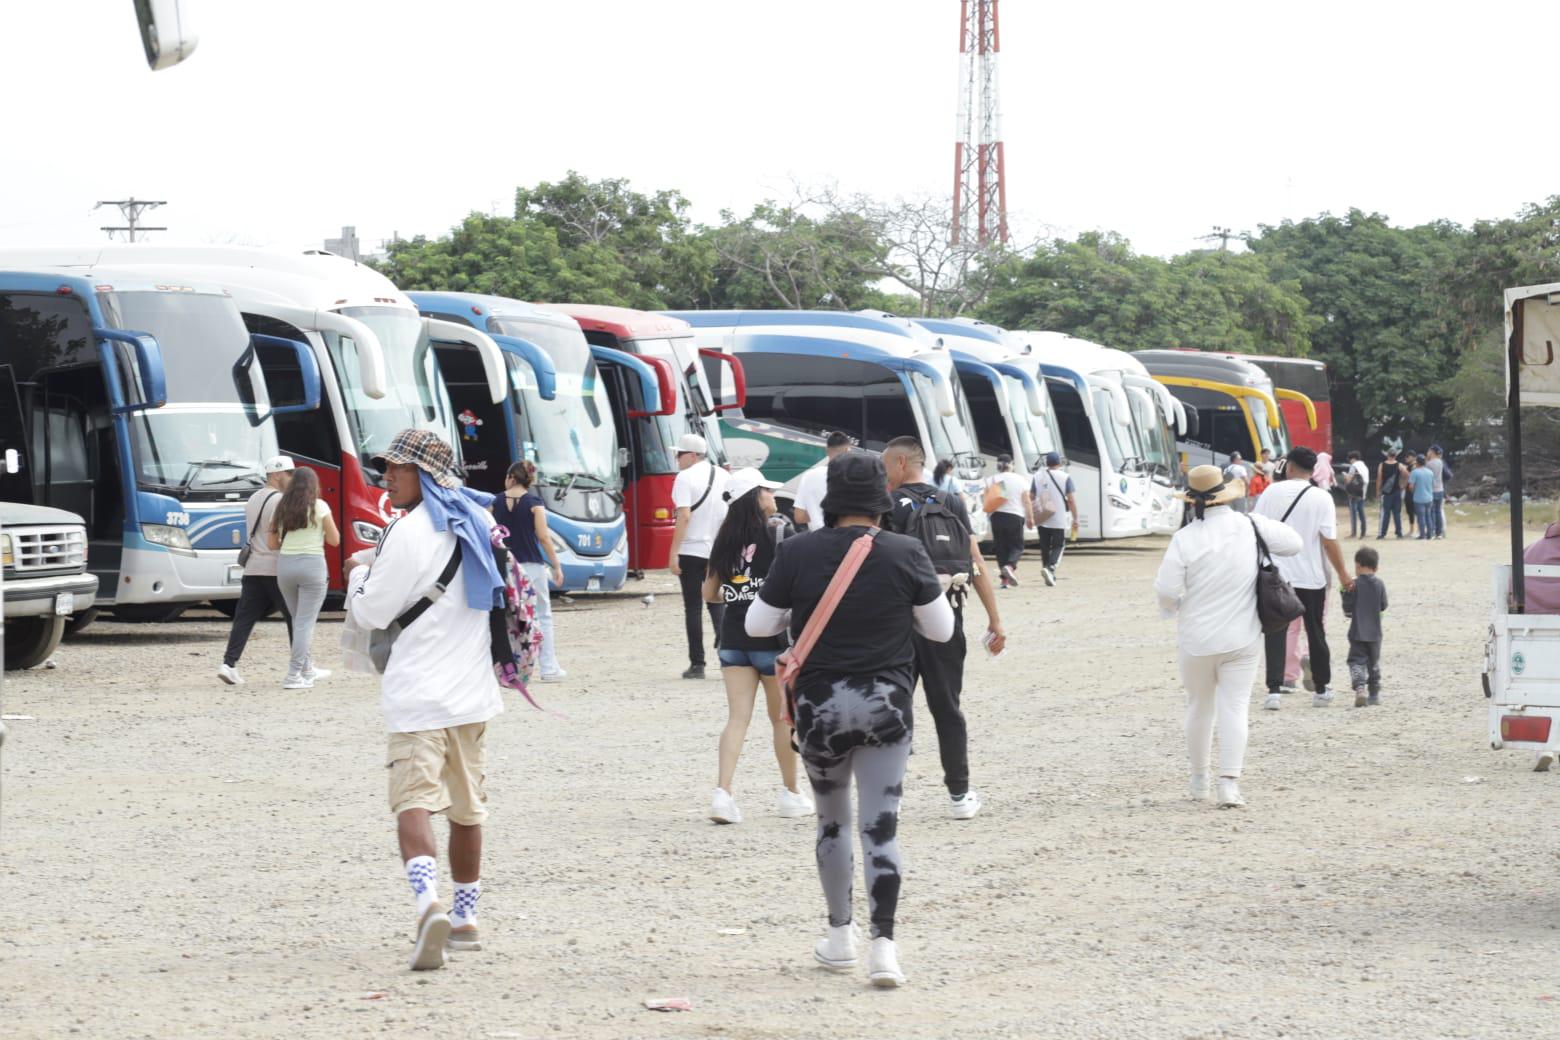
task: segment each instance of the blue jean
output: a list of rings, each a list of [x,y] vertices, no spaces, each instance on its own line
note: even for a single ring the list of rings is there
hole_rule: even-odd
[[[1396,537],[1402,538],[1402,517],[1401,513],[1402,499],[1402,490],[1395,489],[1381,494],[1379,509],[1380,517],[1380,525],[1378,538],[1384,538],[1387,534],[1389,519],[1394,524]]]
[[[1432,515],[1433,536],[1438,537],[1444,537],[1445,531],[1445,492],[1433,492]]]
[[[1350,535],[1364,537],[1368,534],[1368,523],[1365,510],[1365,503],[1363,498],[1356,498],[1350,497],[1348,500],[1349,504],[1351,528]]]
[[[1433,537],[1432,519],[1433,501],[1414,501],[1413,506],[1418,522],[1419,530],[1418,539],[1427,540]]]
[[[782,651],[774,650],[731,648],[722,647],[717,651],[721,668],[749,667],[755,669],[763,678],[776,675],[776,659]]]

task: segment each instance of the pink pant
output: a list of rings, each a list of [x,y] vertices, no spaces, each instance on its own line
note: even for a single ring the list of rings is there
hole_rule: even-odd
[[[1300,659],[1309,655],[1308,641],[1304,631],[1303,618],[1297,618],[1290,625],[1287,633],[1284,678],[1285,684],[1298,685],[1301,675]],[[1326,616],[1326,602],[1324,599],[1323,618]]]

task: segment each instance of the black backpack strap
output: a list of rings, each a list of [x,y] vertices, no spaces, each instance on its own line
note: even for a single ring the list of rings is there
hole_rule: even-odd
[[[1314,486],[1308,482],[1296,496],[1288,508],[1282,516],[1280,522],[1286,522],[1291,514],[1297,506],[1304,494]]]
[[[432,606],[435,599],[442,596],[458,570],[461,562],[461,547],[458,540],[447,563],[436,580],[435,585],[438,596],[425,595],[395,619],[396,623],[403,630],[420,617]]]
[[[700,497],[690,508],[689,512],[691,517],[694,512],[703,505],[709,496],[713,488],[715,468],[713,461],[709,461],[710,468],[709,479],[708,483],[704,492]]]
[[[1264,566],[1264,558],[1269,566],[1273,564],[1272,556],[1253,517],[1247,514],[1247,518],[1251,525],[1255,539],[1257,551],[1257,562],[1259,570]]]

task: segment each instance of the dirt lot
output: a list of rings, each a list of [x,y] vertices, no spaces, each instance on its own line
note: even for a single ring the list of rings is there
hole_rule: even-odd
[[[1024,586],[1001,597],[1014,647],[1001,661],[973,661],[966,695],[975,775],[989,808],[967,824],[947,819],[929,717],[922,713],[900,833],[909,864],[899,929],[909,987],[888,993],[812,968],[809,950],[823,923],[809,823],[774,817],[775,772],[756,722],[736,784],[748,823],[718,829],[704,820],[725,704],[718,681],[683,682],[679,604],[664,574],[633,585],[635,595],[575,606],[558,620],[568,683],[539,690],[566,721],[513,705],[490,734],[492,813],[482,910],[489,948],[426,976],[405,970],[411,907],[383,800],[382,738],[374,683],[341,674],[307,693],[282,692],[283,628],[264,624],[242,665],[250,683],[230,689],[213,678],[227,626],[213,615],[160,626],[96,625],[58,655],[59,668],[7,678],[4,711],[20,715],[4,754],[4,822],[0,837],[0,1037],[353,1037],[423,1034],[453,1037],[1514,1037],[1560,1032],[1560,904],[1551,818],[1558,779],[1529,772],[1526,755],[1490,751],[1478,682],[1490,568],[1507,544],[1495,513],[1457,515],[1445,543],[1381,542],[1393,605],[1386,634],[1384,707],[1315,709],[1295,698],[1278,714],[1255,711],[1242,812],[1188,804],[1171,624],[1158,620],[1149,586],[1163,542],[1071,554],[1057,589],[1044,588],[1031,561]],[[696,1010],[678,1015],[642,1010],[643,998],[687,996]],[[334,622],[319,633],[324,664],[336,663]]]

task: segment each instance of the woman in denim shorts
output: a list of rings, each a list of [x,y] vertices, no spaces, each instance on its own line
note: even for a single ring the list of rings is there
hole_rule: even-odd
[[[784,818],[809,817],[815,812],[812,800],[798,789],[798,760],[791,744],[791,727],[784,722],[780,688],[774,663],[787,644],[784,636],[752,637],[745,632],[746,613],[768,575],[776,546],[789,527],[777,511],[772,490],[782,485],[765,479],[756,468],[743,468],[730,476],[724,494],[729,508],[712,546],[703,592],[707,602],[726,604],[719,642],[719,657],[730,712],[719,742],[718,783],[708,816],[716,823],[736,824],[742,817],[732,794],[734,772],[752,716],[758,686],[763,687],[772,730],[772,740],[783,783],[777,799],[777,813]]]

